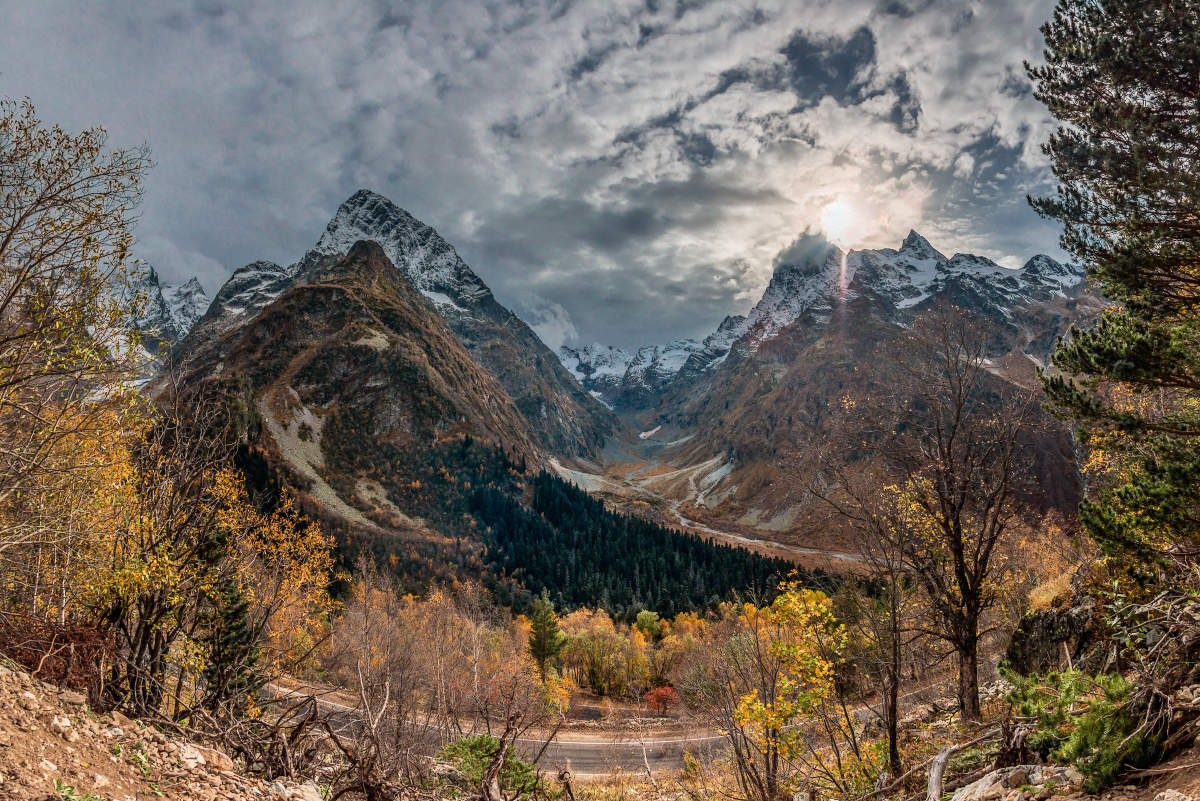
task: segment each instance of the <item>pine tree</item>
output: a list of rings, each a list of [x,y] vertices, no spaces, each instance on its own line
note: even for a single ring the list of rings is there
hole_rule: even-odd
[[[206,689],[203,705],[210,710],[216,710],[230,703],[238,704],[258,689],[261,680],[256,667],[259,660],[261,635],[251,623],[250,602],[234,578],[225,577],[214,597],[216,604],[212,614],[208,635],[209,655],[202,676]]]
[[[257,689],[258,679],[256,668],[260,654],[261,633],[251,620],[251,604],[242,589],[234,571],[218,569],[227,559],[230,546],[230,532],[218,526],[211,529],[198,552],[198,558],[211,566],[217,574],[214,587],[208,598],[211,607],[205,616],[202,627],[202,638],[208,649],[207,659],[201,676],[205,689],[203,707],[215,711],[231,703],[239,703]]]
[[[547,675],[547,668],[557,662],[566,644],[566,638],[560,630],[557,616],[547,594],[543,592],[533,603],[531,615],[531,632],[529,638],[529,650],[537,665],[540,674],[544,681]]]
[[[1053,16],[1043,29],[1047,45],[1045,66],[1028,69],[1038,97],[1063,124],[1044,147],[1060,184],[1056,196],[1030,200],[1042,215],[1059,220],[1065,226],[1061,244],[1084,265],[1099,291],[1114,304],[1093,328],[1075,328],[1056,347],[1053,363],[1068,375],[1042,377],[1050,399],[1079,422],[1080,439],[1121,462],[1117,478],[1081,506],[1081,518],[1099,547],[1128,566],[1166,561],[1168,556],[1194,550],[1200,539],[1200,352],[1200,72],[1200,3],[1195,0],[1060,0]]]

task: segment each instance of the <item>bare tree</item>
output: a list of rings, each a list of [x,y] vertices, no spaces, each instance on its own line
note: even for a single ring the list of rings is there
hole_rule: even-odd
[[[918,611],[915,586],[906,555],[906,541],[912,536],[904,507],[885,488],[887,483],[876,466],[850,467],[831,460],[811,490],[851,525],[851,538],[863,572],[862,581],[849,581],[839,594],[839,618],[858,635],[849,639],[859,645],[852,657],[873,677],[879,690],[878,716],[886,735],[888,747],[888,772],[892,778],[904,773],[899,747],[899,703],[906,665],[914,661],[916,647],[926,635],[912,624]]]
[[[872,411],[882,424],[874,441],[874,452],[889,472],[896,476],[894,514],[903,517],[902,560],[923,591],[934,621],[928,632],[946,641],[956,652],[958,667],[958,702],[963,719],[980,720],[978,685],[978,648],[987,630],[986,616],[999,600],[997,549],[1018,517],[1018,499],[1030,487],[1033,433],[1038,408],[1033,397],[989,372],[989,338],[985,329],[964,310],[945,304],[918,317],[907,334],[890,352],[890,387],[875,394]]]

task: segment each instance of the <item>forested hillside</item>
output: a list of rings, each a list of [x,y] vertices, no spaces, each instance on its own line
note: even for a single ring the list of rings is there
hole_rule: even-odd
[[[787,562],[678,532],[643,519],[613,512],[582,490],[543,470],[531,478],[532,502],[528,508],[516,498],[490,486],[477,491],[472,498],[472,509],[485,528],[488,563],[519,580],[533,593],[546,592],[557,606],[569,608],[598,605],[620,617],[630,618],[646,608],[670,617],[680,612],[710,608],[739,594],[760,598],[770,596],[791,567]]]
[[[386,462],[398,477],[382,483],[399,504],[449,536],[444,556],[464,574],[480,576],[502,602],[523,610],[532,596],[546,592],[560,608],[599,607],[627,620],[645,608],[667,615],[706,609],[738,596],[768,597],[791,568],[787,562],[713,542],[636,517],[615,513],[580,489],[547,471],[527,472],[525,464],[502,449],[467,437],[428,448],[418,454],[390,451]],[[382,534],[342,527],[344,563],[350,568],[360,554],[369,552],[378,564],[415,589],[420,587],[421,565],[403,558],[408,546]],[[816,584],[830,579],[819,572],[805,578]]]

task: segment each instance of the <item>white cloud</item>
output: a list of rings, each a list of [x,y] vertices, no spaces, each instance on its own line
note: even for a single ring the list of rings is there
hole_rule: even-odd
[[[233,267],[261,257],[288,263],[313,244],[337,204],[361,185],[375,188],[440,230],[505,301],[545,297],[546,338],[616,339],[619,345],[705,332],[725,314],[753,301],[767,279],[774,256],[817,220],[826,203],[849,193],[880,217],[870,245],[895,245],[911,226],[925,232],[940,247],[1014,258],[1050,246],[1051,234],[1022,204],[1023,192],[1045,184],[1044,158],[1038,150],[1050,120],[1022,85],[1021,59],[1036,58],[1051,0],[938,0],[916,4],[911,15],[884,13],[873,0],[774,0],[694,3],[593,0],[528,7],[499,0],[363,0],[351,4],[274,0],[243,4],[204,0],[164,7],[119,0],[86,4],[49,0],[23,9],[0,29],[0,92],[31,97],[45,116],[75,128],[103,121],[121,145],[150,141],[157,164],[148,181],[138,247],[172,281],[197,271],[210,292]],[[820,82],[791,74],[788,45],[811,51],[803,69],[829,67],[829,85],[858,86],[846,96],[804,94]],[[868,28],[874,57],[855,61],[857,51],[838,50]],[[916,114],[916,125],[897,125],[896,114]]]
[[[574,342],[579,336],[567,310],[558,304],[534,299],[533,303],[522,304],[526,311],[524,318],[546,345],[555,352],[568,342]]]

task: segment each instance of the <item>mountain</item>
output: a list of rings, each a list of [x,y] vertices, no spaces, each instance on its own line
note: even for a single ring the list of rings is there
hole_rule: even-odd
[[[655,406],[669,393],[691,385],[701,376],[720,367],[734,347],[744,354],[753,354],[794,322],[807,316],[809,329],[828,325],[835,311],[849,306],[867,308],[874,318],[900,324],[942,299],[975,311],[996,325],[998,339],[1018,337],[1021,332],[1036,333],[1022,349],[1033,361],[1045,364],[1060,326],[1031,332],[1023,318],[1050,304],[1080,295],[1083,270],[1042,255],[1032,256],[1021,269],[1007,269],[986,258],[962,253],[947,258],[912,230],[898,249],[843,251],[819,237],[804,236],[778,257],[772,277],[762,296],[746,316],[727,316],[713,333],[700,342],[680,339],[666,346],[647,346],[631,351],[597,344],[577,349],[563,347],[559,357],[580,382],[616,409],[640,410]]]
[[[380,483],[410,480],[408,467],[441,441],[466,435],[500,445],[520,459],[536,452],[530,428],[503,387],[473,359],[427,297],[416,290],[375,242],[363,241],[351,246],[347,254],[313,257],[285,288],[250,315],[241,304],[261,301],[276,270],[269,264],[239,271],[215,298],[206,321],[184,341],[178,364],[182,386],[207,397],[233,396],[260,421],[255,444],[299,486],[322,514],[368,530],[388,527],[421,528],[396,509]],[[212,325],[216,313],[224,314],[225,328],[215,336]]]
[[[574,348],[565,346],[560,349],[558,357],[584,388],[611,407],[628,408],[644,408],[652,403],[662,390],[679,372],[693,355],[705,347],[695,339],[681,338],[664,345],[644,346],[634,351],[599,344]]]
[[[195,276],[180,286],[162,283],[155,269],[150,264],[140,263],[130,275],[128,292],[144,304],[141,315],[133,322],[134,328],[141,333],[143,345],[151,354],[159,353],[184,337],[208,307],[209,299]]]
[[[655,348],[626,351],[621,359],[601,345],[561,353],[565,364],[642,432],[608,448],[602,476],[581,475],[580,481],[601,487],[611,499],[654,504],[664,518],[702,532],[722,531],[735,537],[779,541],[795,548],[833,548],[809,514],[811,501],[789,476],[798,459],[837,438],[838,406],[887,384],[886,366],[879,357],[888,344],[901,337],[914,316],[946,300],[970,311],[991,332],[990,368],[1002,393],[1037,386],[1036,368],[1047,363],[1056,339],[1071,324],[1097,315],[1103,303],[1084,286],[1082,270],[1036,255],[1018,269],[1007,269],[986,258],[965,254],[947,257],[914,231],[895,249],[844,251],[818,237],[802,237],[777,258],[773,274],[760,299],[745,316],[729,316],[701,343],[691,342],[681,366],[672,361],[664,380],[638,382],[632,354],[659,352]],[[1062,424],[1046,419],[1048,432],[1039,443],[1042,492],[1035,504],[1071,513],[1079,493],[1070,435]],[[641,394],[626,389],[636,382]]]
[[[437,232],[385,198],[368,190],[359,190],[340,206],[314,247],[297,262],[287,268],[268,262],[255,262],[236,271],[216,295],[210,308],[198,323],[191,347],[208,338],[218,337],[257,314],[289,288],[309,280],[314,266],[329,257],[346,253],[357,241],[376,241],[397,271],[427,300],[465,346],[471,357],[503,386],[526,421],[538,444],[549,451],[585,456],[598,450],[616,426],[616,420],[606,408],[579,386],[559,360],[524,322],[496,300],[492,292]]]

